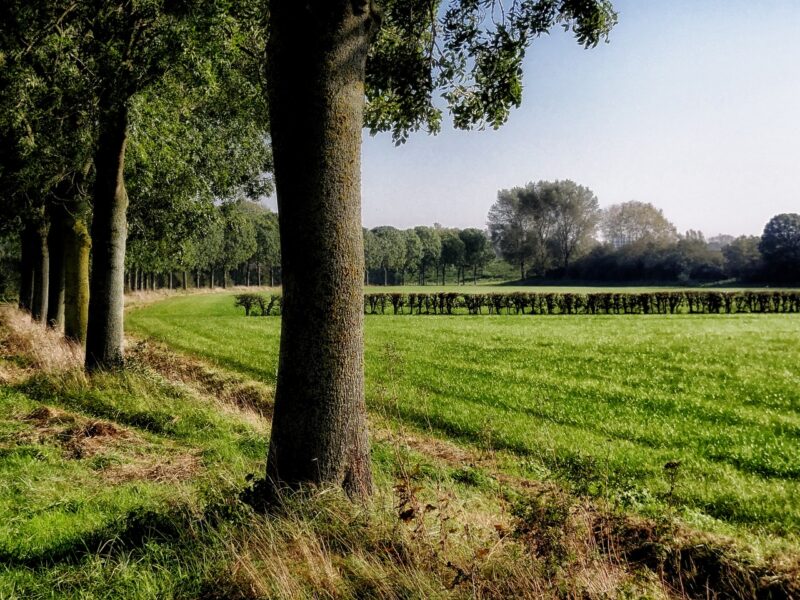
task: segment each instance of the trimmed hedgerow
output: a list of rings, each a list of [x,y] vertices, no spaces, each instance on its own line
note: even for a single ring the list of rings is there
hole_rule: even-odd
[[[800,313],[800,291],[752,291],[730,292],[708,291],[660,291],[639,293],[535,293],[516,292],[510,293],[457,293],[453,292],[419,293],[365,294],[365,312],[385,314],[390,303],[394,314],[496,314],[569,315],[586,314],[665,314],[687,313],[708,314],[755,313]]]
[[[800,313],[800,291],[743,291],[731,292],[709,291],[660,291],[639,293],[602,292],[585,294],[577,293],[532,292],[494,293],[468,293],[446,292],[418,293],[369,293],[364,295],[364,311],[368,314],[420,315],[425,314],[449,315],[458,314],[576,315],[669,314]],[[281,313],[283,299],[281,295],[240,294],[235,297],[235,306],[244,307],[246,315],[256,314],[255,308],[264,316]]]

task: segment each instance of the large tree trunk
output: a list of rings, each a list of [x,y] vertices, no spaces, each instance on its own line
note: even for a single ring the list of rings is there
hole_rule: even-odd
[[[126,210],[128,201],[123,177],[127,127],[127,110],[123,105],[104,109],[101,116],[100,131],[94,163],[96,169],[93,196],[92,247],[93,253],[90,287],[89,318],[86,347],[86,368],[92,370],[122,365],[123,355],[124,263],[127,232]]]
[[[48,237],[49,257],[50,255],[47,313],[46,320],[48,327],[59,329],[63,326],[64,316],[65,281],[64,245],[65,241],[65,228],[67,224],[66,207],[62,204],[51,205],[50,216],[50,228]]]
[[[70,221],[65,229],[64,257],[65,269],[65,289],[64,334],[67,339],[83,344],[86,338],[89,302],[89,260],[91,241],[85,222],[82,218],[75,216]]]
[[[35,226],[29,222],[26,224],[21,233],[20,239],[21,245],[20,284],[18,305],[21,310],[31,311],[33,304],[34,274],[35,268]]]
[[[363,380],[363,283],[364,258],[360,206],[360,157],[364,94],[365,59],[376,19],[368,1],[334,0],[298,3],[291,0],[271,0],[268,55],[270,111],[282,255],[283,305],[279,365],[267,471],[271,491],[284,486],[295,487],[303,483],[339,485],[354,497],[367,497],[372,487]]]
[[[49,291],[49,252],[47,243],[48,229],[45,225],[41,225],[34,231],[34,270],[33,285],[32,318],[36,321],[44,323],[46,319]]]

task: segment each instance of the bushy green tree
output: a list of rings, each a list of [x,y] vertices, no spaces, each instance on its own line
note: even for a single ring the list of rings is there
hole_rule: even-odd
[[[739,236],[721,249],[724,258],[726,274],[743,281],[751,281],[756,279],[760,276],[763,269],[763,263],[759,245],[761,240],[760,236]]]
[[[405,277],[406,273],[412,273],[416,272],[420,269],[423,256],[423,247],[422,242],[414,229],[408,229],[403,232],[405,247],[402,269],[402,283],[405,284]]]
[[[483,268],[486,264],[494,258],[494,253],[491,249],[491,246],[487,235],[484,231],[474,228],[469,228],[459,231],[459,237],[464,245],[464,267],[472,269],[473,283],[477,283],[477,276],[478,270]]]
[[[587,249],[594,239],[594,235],[600,218],[599,202],[593,192],[588,188],[569,180],[544,184],[545,195],[550,198],[549,206],[553,217],[553,228],[550,240],[565,275],[567,274],[571,261]]]
[[[675,226],[667,220],[662,211],[651,204],[637,201],[631,201],[612,205],[603,210],[600,222],[600,228],[604,240],[617,248],[642,240],[651,240],[655,242],[675,242],[678,238]]]
[[[403,266],[406,250],[406,241],[401,231],[391,226],[382,226],[371,229],[374,235],[377,243],[379,257],[377,266],[383,270],[383,284],[388,286],[388,272],[400,270]]]
[[[800,214],[794,213],[785,213],[774,216],[766,225],[760,241],[759,248],[772,277],[778,281],[789,282],[800,281]]]
[[[446,284],[446,270],[449,265],[458,268],[459,273],[465,262],[466,256],[466,251],[464,241],[460,238],[458,230],[443,230],[441,233],[441,253],[440,262],[442,269],[442,284]]]
[[[426,226],[416,226],[414,231],[420,242],[422,251],[419,263],[419,282],[422,286],[426,284],[426,272],[428,268],[437,266],[441,256],[441,238],[439,233],[435,228]]]

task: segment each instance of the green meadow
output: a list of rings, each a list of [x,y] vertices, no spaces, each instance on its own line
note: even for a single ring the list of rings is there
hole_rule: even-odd
[[[797,315],[726,315],[532,316],[367,315],[366,320],[367,401],[375,422],[431,434],[495,456],[500,469],[532,479],[557,481],[581,495],[601,498],[624,509],[651,516],[674,514],[695,528],[734,535],[749,541],[776,540],[796,547],[800,523],[800,319]],[[199,357],[221,368],[269,384],[275,381],[280,327],[279,317],[247,317],[234,306],[233,294],[180,296],[128,311],[127,327],[136,337],[159,339],[178,351]]]

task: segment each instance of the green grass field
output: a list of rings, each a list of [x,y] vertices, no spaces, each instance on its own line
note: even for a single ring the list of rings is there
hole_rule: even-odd
[[[376,419],[417,428],[498,454],[505,469],[537,479],[552,479],[565,483],[580,493],[607,498],[613,504],[647,514],[675,513],[698,528],[731,533],[749,540],[776,538],[795,546],[800,526],[800,319],[795,315],[491,316],[383,316],[366,317],[366,364],[368,403]],[[275,380],[280,319],[243,316],[229,293],[179,297],[129,311],[127,325],[134,334],[163,340],[175,349],[208,359],[219,366],[268,383]]]

